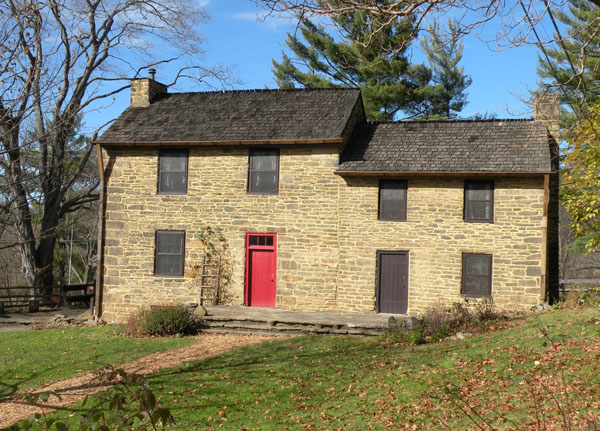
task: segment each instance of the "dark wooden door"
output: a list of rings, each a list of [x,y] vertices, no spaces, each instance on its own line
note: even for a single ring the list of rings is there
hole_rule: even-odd
[[[378,251],[377,255],[378,267],[377,312],[382,313],[407,314],[408,306],[408,252],[400,252]]]
[[[275,234],[247,234],[247,248],[246,253],[247,257],[246,276],[246,305],[257,307],[270,307],[272,308],[276,306],[276,239]]]

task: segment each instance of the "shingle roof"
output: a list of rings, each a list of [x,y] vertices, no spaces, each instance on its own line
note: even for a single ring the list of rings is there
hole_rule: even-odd
[[[338,173],[376,172],[421,173],[547,173],[551,172],[551,163],[548,136],[546,127],[536,124],[531,120],[486,120],[482,121],[409,122],[369,124],[358,125],[340,158]]]
[[[145,108],[128,108],[102,135],[97,141],[104,144],[190,142],[222,142],[284,140],[306,141],[315,140],[340,140],[350,114],[360,95],[360,89],[317,89],[313,90],[248,90],[236,91],[168,94]]]

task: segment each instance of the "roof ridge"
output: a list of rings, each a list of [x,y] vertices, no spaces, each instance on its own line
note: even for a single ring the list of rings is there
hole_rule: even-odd
[[[443,120],[407,120],[385,121],[369,121],[365,122],[369,125],[390,124],[435,124],[464,123],[481,123],[504,122],[534,122],[534,118],[495,118],[493,119],[465,119]]]
[[[301,92],[324,91],[360,91],[360,88],[356,87],[332,87],[328,88],[293,88],[261,89],[241,89],[223,90],[188,92],[181,92],[167,93],[168,96],[177,95],[209,94],[247,93],[292,92]]]

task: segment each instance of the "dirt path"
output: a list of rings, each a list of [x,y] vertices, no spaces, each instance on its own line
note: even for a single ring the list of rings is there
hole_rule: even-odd
[[[263,342],[276,338],[272,337],[254,335],[210,334],[202,334],[197,336],[199,342],[186,347],[149,355],[128,363],[120,365],[117,368],[123,368],[127,373],[148,374],[186,362],[217,355],[226,351]],[[57,382],[37,388],[33,392],[37,393],[41,392],[54,391],[62,397],[61,401],[52,396],[47,404],[32,404],[27,402],[9,400],[0,403],[0,429],[4,428],[43,410],[47,413],[80,401],[87,395],[106,389],[109,385],[95,383],[94,372],[90,372],[83,375]]]

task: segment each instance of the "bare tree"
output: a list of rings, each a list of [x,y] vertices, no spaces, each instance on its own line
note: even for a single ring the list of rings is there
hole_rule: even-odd
[[[178,61],[182,67],[178,76],[194,77],[201,80],[208,75],[223,78],[223,71],[205,69],[191,63],[200,52],[201,38],[195,30],[207,18],[196,0],[0,0],[0,224],[13,224],[25,277],[32,286],[47,286],[53,283],[52,265],[57,228],[61,219],[97,199],[98,179],[88,180],[85,175],[92,149],[88,143],[81,151],[71,151],[69,146],[77,137],[78,122],[83,113],[110,102],[112,96],[128,87],[130,79],[139,75],[145,68],[166,62]]]

